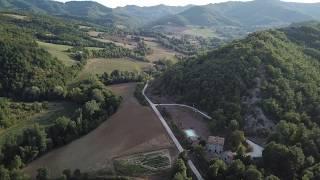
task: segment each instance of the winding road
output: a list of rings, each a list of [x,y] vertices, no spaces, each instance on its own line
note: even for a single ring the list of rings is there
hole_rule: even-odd
[[[157,116],[166,130],[170,137],[173,141],[179,152],[181,153],[185,150],[183,148],[176,137],[175,138],[174,134],[159,111],[156,107],[157,106],[162,105],[160,104],[154,104],[145,94],[145,90],[147,89],[148,85],[148,83],[147,82],[144,88],[143,87],[142,93],[145,98]],[[190,168],[198,180],[204,180],[200,173],[197,169],[194,164],[191,160],[188,160],[188,164]],[[193,109],[198,111],[196,112],[202,112],[192,107],[185,105],[172,104],[168,104],[166,105],[175,106],[180,106],[192,108]]]

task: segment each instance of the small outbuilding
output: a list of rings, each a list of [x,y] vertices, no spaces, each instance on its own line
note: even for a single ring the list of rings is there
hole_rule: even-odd
[[[225,163],[230,164],[233,162],[234,158],[234,156],[237,154],[230,151],[226,151],[222,153],[221,158],[224,162],[225,160]]]

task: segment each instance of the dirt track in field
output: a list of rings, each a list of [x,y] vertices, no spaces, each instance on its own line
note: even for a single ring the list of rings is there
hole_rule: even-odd
[[[44,167],[48,169],[51,176],[59,176],[64,169],[79,169],[83,172],[88,172],[100,170],[108,170],[113,169],[112,164],[112,159],[116,157],[138,153],[163,149],[174,149],[173,145],[166,133],[160,122],[149,107],[142,107],[133,96],[135,85],[136,84],[130,83],[110,87],[111,90],[123,97],[123,101],[117,113],[115,114],[96,129],[87,135],[63,147],[50,152],[49,153],[34,161],[23,170],[34,177],[38,168]]]

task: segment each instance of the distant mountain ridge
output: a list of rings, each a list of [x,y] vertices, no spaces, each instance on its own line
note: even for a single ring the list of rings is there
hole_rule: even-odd
[[[256,1],[240,2],[233,1],[202,6],[194,6],[180,13],[162,18],[151,23],[151,25],[165,25],[172,24],[180,26],[192,25],[203,26],[231,26],[235,25],[242,26],[276,26],[285,24],[286,25],[295,22],[297,22],[320,19],[320,3],[314,3],[310,4],[304,3],[297,3],[283,2],[279,0],[254,0]]]
[[[98,22],[114,22],[125,25],[134,26],[138,26],[162,17],[182,12],[192,6],[168,6],[162,5],[147,7],[131,6],[127,6],[119,8],[112,9],[105,6],[94,1],[69,1],[65,3],[55,1],[51,0],[0,0],[0,10],[5,11],[9,10],[18,11],[31,11],[37,13],[43,13],[53,15],[64,15],[85,18],[90,18],[95,19],[100,21]]]
[[[0,0],[0,10],[5,11],[10,10],[17,11],[30,11],[38,13],[44,13],[52,15],[69,16],[77,17],[96,20],[97,22],[106,24],[110,23],[124,25],[128,27],[142,27],[140,26],[151,27],[165,25],[188,26],[186,25],[205,26],[211,27],[214,26],[226,26],[249,27],[272,27],[291,24],[297,22],[320,19],[320,3],[299,3],[283,2],[279,0],[258,0],[246,2],[233,1],[201,6],[171,6],[161,5],[148,7],[130,6],[121,7],[112,9],[105,6],[94,1],[70,1],[65,3],[49,0]]]
[[[161,4],[161,5],[146,7],[142,7],[133,5],[129,5],[124,7],[119,7],[114,9],[114,12],[125,15],[133,17],[141,18],[141,20],[145,23],[150,22],[163,17],[180,13],[192,7],[192,5],[182,6],[168,6]]]
[[[3,10],[14,10],[31,11],[36,12],[47,13],[57,15],[62,15],[64,14],[76,16],[84,16],[93,17],[104,16],[109,14],[112,13],[112,9],[104,6],[96,2],[92,1],[71,1],[64,3],[55,1],[47,0],[0,0],[0,9]]]

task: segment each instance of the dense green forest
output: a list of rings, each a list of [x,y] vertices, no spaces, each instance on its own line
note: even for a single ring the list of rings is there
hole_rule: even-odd
[[[75,72],[71,69],[66,68],[65,66],[54,58],[47,52],[39,47],[33,38],[26,31],[17,29],[17,27],[9,25],[0,25],[0,31],[1,35],[0,40],[0,70],[0,95],[3,96],[14,97],[28,100],[32,100],[48,98],[55,88],[65,86],[67,80],[73,77]]]
[[[96,78],[91,78],[70,84],[71,80],[76,77],[78,73],[86,62],[86,58],[81,59],[81,63],[68,67],[55,58],[45,50],[39,47],[36,41],[39,39],[44,41],[65,44],[80,46],[90,46],[88,45],[117,48],[111,44],[101,43],[89,39],[85,32],[78,31],[76,26],[71,22],[68,26],[66,21],[60,21],[55,18],[49,18],[47,19],[43,16],[32,16],[25,16],[31,19],[17,19],[0,16],[0,55],[0,130],[3,132],[29,117],[46,109],[48,102],[42,101],[63,101],[75,104],[78,108],[74,111],[70,117],[61,116],[56,119],[48,127],[36,123],[33,127],[23,128],[21,133],[6,137],[4,142],[0,145],[0,179],[6,180],[21,179],[30,179],[19,171],[24,166],[45,153],[53,149],[66,144],[77,138],[86,134],[98,126],[116,111],[122,98],[114,95],[111,91],[107,90],[101,81]],[[43,34],[50,34],[53,38],[49,40],[42,37]]]
[[[251,34],[246,39],[237,41],[200,57],[181,62],[168,69],[162,76],[153,83],[153,92],[177,97],[177,101],[194,104],[212,115],[214,119],[209,124],[213,132],[228,130],[232,125],[233,120],[237,120],[241,128],[245,129],[250,119],[246,118],[253,113],[253,108],[260,108],[267,118],[278,126],[270,129],[264,129],[264,137],[268,137],[269,143],[263,153],[263,159],[257,166],[264,169],[264,177],[273,174],[283,179],[315,179],[319,178],[320,158],[320,124],[319,117],[320,95],[319,89],[320,77],[319,47],[320,35],[320,23],[307,23],[303,26],[298,25],[276,30],[270,30]],[[215,173],[215,177],[226,177],[228,172],[222,165],[215,164],[211,166],[219,166],[223,172]],[[261,131],[257,131],[257,135],[261,135]],[[257,99],[251,104],[252,99]],[[245,172],[240,175],[245,177]],[[256,90],[260,93],[255,94]]]
[[[83,21],[57,17],[49,16],[41,14],[23,13],[16,13],[25,18],[16,18],[0,14],[0,20],[2,24],[13,24],[30,33],[39,40],[51,43],[68,45],[73,46],[102,47],[105,47],[111,43],[105,43],[94,40],[86,33],[87,29],[81,29],[80,26],[82,24],[88,24]],[[111,32],[116,31],[114,28],[105,28],[105,31]],[[95,25],[91,28],[101,28]],[[8,13],[12,14],[11,12]]]

